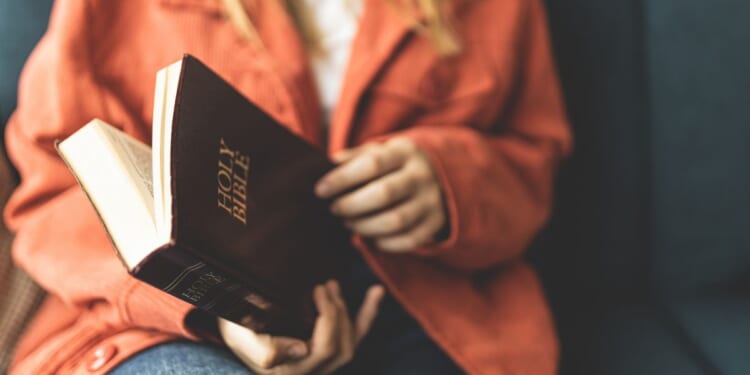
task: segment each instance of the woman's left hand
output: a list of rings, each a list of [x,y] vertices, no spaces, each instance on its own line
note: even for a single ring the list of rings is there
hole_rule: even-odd
[[[334,201],[331,207],[333,213],[345,219],[346,225],[356,233],[373,240],[379,249],[390,252],[410,252],[434,240],[447,221],[441,186],[429,159],[409,138],[397,137],[383,143],[370,143],[356,148],[343,151],[334,156],[334,160],[339,166],[320,179],[316,186],[316,194],[322,198],[329,198],[345,193]]]

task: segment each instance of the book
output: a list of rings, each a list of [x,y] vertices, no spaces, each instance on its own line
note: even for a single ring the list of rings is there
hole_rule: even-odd
[[[158,71],[155,90],[151,147],[97,118],[57,144],[57,150],[93,204],[122,262],[133,276],[161,290],[207,311],[262,333],[302,338],[310,337],[316,314],[312,298],[313,287],[339,275],[345,252],[351,251],[350,235],[328,209],[329,203],[314,196],[314,183],[334,166],[323,152],[290,132],[194,57],[185,54],[184,59]]]

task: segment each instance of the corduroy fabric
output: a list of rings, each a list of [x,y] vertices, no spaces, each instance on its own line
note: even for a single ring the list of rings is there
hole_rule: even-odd
[[[16,342],[36,309],[43,299],[44,291],[34,283],[32,279],[22,271],[14,267],[12,263],[11,252],[12,235],[2,222],[0,225],[0,375],[7,371]],[[4,147],[0,144],[0,207],[4,206],[16,184],[15,179],[12,174],[5,154]]]

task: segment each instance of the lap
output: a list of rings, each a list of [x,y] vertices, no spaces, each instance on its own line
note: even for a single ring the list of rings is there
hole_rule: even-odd
[[[387,341],[383,343],[383,338],[375,336],[364,341],[355,356],[354,361],[342,369],[335,375],[375,374],[394,375],[419,375],[423,374],[438,375],[457,375],[463,373],[451,359],[421,330],[408,330],[396,335],[387,335]]]
[[[110,374],[115,375],[159,375],[182,374],[189,375],[208,374],[253,375],[228,349],[221,347],[204,343],[197,343],[185,341],[175,341],[155,346],[135,355],[114,369]]]
[[[378,315],[369,334],[363,341],[357,351],[352,362],[336,373],[336,375],[365,375],[369,374],[398,375],[451,375],[463,373],[447,355],[430,339],[413,318],[409,316],[392,296],[388,294],[380,306]],[[141,374],[237,374],[253,374],[226,348],[206,344],[178,341],[157,346],[140,353],[116,368],[113,374],[118,375]],[[342,287],[351,312],[357,311],[367,288],[378,281],[361,258],[357,256],[351,260],[351,274]]]
[[[338,371],[336,375],[372,374],[415,375],[427,374],[436,375],[453,375],[462,373],[450,359],[428,338],[422,332],[415,331],[404,333],[384,346],[376,339],[364,342],[351,364]],[[154,375],[183,374],[189,375],[206,374],[253,375],[227,348],[204,343],[196,343],[184,341],[177,341],[159,345],[137,354],[113,370],[112,375],[129,375],[133,374]]]

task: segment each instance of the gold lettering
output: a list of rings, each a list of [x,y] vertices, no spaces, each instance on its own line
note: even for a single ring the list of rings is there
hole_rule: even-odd
[[[227,155],[228,155],[230,159],[234,159],[234,154],[235,152],[229,148],[226,144],[224,139],[222,137],[220,140],[220,148],[219,150],[220,156]]]
[[[239,184],[246,185],[247,181],[247,172],[245,172],[241,175],[240,175],[236,173],[233,176],[234,183],[235,185],[239,183]]]
[[[220,186],[217,190],[218,195],[217,198],[217,202],[218,206],[228,212],[227,213],[231,214],[232,197],[227,192],[223,190],[222,190]]]
[[[233,191],[235,202],[240,202],[244,208],[246,199],[246,184],[242,181],[238,181],[237,175],[235,175],[235,181],[233,185]]]
[[[220,169],[217,176],[217,180],[219,184],[219,188],[222,190],[226,191],[230,191],[232,188],[232,176],[230,171],[225,169]]]
[[[234,160],[237,166],[243,170],[245,175],[246,175],[249,168],[250,160],[249,156],[248,155],[244,155],[237,153],[237,155],[235,159]]]
[[[217,177],[218,186],[217,193],[217,203],[220,208],[222,208],[229,213],[231,213],[232,197],[230,193],[232,186],[232,178],[229,171],[222,167],[222,164],[220,160],[219,165],[220,168]]]
[[[230,175],[232,174],[233,164],[232,159],[229,159],[229,163],[228,165],[226,164],[221,160],[218,161],[219,169],[219,173],[223,172],[228,174]]]
[[[230,148],[221,137],[219,151],[217,181],[218,185],[217,192],[217,205],[224,210],[234,218],[246,225],[247,205],[247,182],[249,173],[250,161],[250,157]]]
[[[234,218],[238,220],[244,224],[246,224],[246,210],[242,207],[238,207],[240,206],[236,205],[232,208],[233,216]]]
[[[231,150],[226,144],[223,137],[220,142],[219,157],[219,162],[218,160],[220,170],[225,170],[231,173],[233,169],[234,165],[234,161],[235,151]],[[226,160],[226,164],[223,160],[222,159]]]

